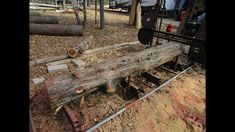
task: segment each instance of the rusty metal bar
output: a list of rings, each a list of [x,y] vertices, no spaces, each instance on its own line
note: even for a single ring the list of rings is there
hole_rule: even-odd
[[[174,74],[178,74],[178,73],[171,70],[165,67],[161,66],[158,67],[166,71],[170,72]]]
[[[29,113],[30,123],[30,132],[37,132],[36,129],[35,124],[34,126],[34,121],[33,121],[31,109],[29,109]]]
[[[75,132],[79,132],[80,130],[78,120],[74,113],[68,108],[70,107],[64,106],[63,107],[63,112],[64,112],[66,116],[73,128]]]
[[[160,83],[160,78],[152,74],[147,72],[143,72],[142,74],[141,72],[141,76],[142,76],[151,82],[157,85],[161,84]]]

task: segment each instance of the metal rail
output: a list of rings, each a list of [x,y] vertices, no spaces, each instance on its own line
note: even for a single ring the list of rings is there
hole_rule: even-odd
[[[91,132],[102,125],[110,120],[115,117],[122,113],[127,109],[130,107],[128,106],[130,106],[136,102],[142,100],[151,95],[158,90],[159,90],[168,84],[175,79],[180,75],[184,73],[188,70],[191,69],[191,66],[189,67],[176,75],[167,81],[165,82],[161,85],[153,90],[147,94],[143,96],[139,99],[136,100],[121,107],[118,111],[114,113],[109,116],[105,117],[99,122],[93,126],[87,129],[86,132]]]

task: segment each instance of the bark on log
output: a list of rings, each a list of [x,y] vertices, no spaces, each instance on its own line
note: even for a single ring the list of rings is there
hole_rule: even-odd
[[[83,26],[77,25],[67,25],[51,24],[30,24],[30,32],[28,33],[32,34],[45,35],[64,36],[83,36]]]
[[[137,1],[138,0],[132,0],[131,4],[132,2],[131,9],[131,10],[129,18],[129,24],[130,26],[134,25],[135,18],[136,14],[135,16],[136,13]]]
[[[42,15],[38,12],[30,12],[30,17],[35,16],[40,16]]]
[[[84,69],[78,70],[73,73],[64,74],[49,80],[45,81],[45,85],[47,89],[48,93],[49,99],[52,109],[54,109],[67,103],[82,96],[89,91],[98,86],[105,85],[110,81],[116,79],[125,77],[134,72],[141,71],[155,67],[163,64],[173,59],[177,56],[182,53],[182,47],[180,43],[169,42],[164,44],[160,45],[138,52],[131,54],[127,56],[121,57],[103,62]]]
[[[73,58],[81,54],[90,47],[92,46],[90,45],[92,45],[94,41],[94,37],[93,36],[89,36],[87,37],[80,43],[71,48],[70,47],[67,51],[69,52],[67,52],[69,56]]]
[[[30,16],[30,23],[43,24],[43,23],[46,24],[58,24],[59,22],[58,23],[58,18],[55,16]]]

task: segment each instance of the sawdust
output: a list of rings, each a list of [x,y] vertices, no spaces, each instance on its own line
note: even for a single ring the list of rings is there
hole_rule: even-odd
[[[196,76],[191,73],[187,74],[181,76],[160,92],[157,93],[141,102],[140,105],[136,106],[131,110],[136,112],[132,112],[129,110],[125,111],[123,115],[133,116],[135,120],[130,120],[125,117],[117,116],[119,117],[113,119],[113,121],[106,124],[102,126],[99,130],[102,131],[117,129],[113,127],[117,125],[122,128],[124,127],[119,124],[126,121],[134,125],[129,129],[125,129],[132,132],[161,132],[184,131],[189,132],[194,131],[196,132],[205,131],[205,76],[202,74]],[[116,131],[122,131],[120,128]],[[119,119],[117,118],[121,118],[120,122]]]

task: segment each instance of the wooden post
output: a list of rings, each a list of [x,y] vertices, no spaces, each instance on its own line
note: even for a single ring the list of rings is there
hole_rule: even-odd
[[[131,10],[129,20],[129,24],[130,26],[134,25],[135,17],[136,10],[137,4],[137,0],[132,0],[131,5]]]
[[[54,0],[56,7],[58,5],[57,0]]]
[[[156,17],[158,18],[161,6],[161,0],[157,0],[156,6],[155,6],[157,13],[156,11],[157,15]],[[155,25],[154,23],[156,30],[157,28],[157,18],[155,23]]]
[[[87,5],[89,8],[90,4],[90,0],[87,0]]]
[[[87,15],[86,12],[87,14],[86,10],[87,4],[87,0],[83,0],[83,8],[84,18],[83,25],[85,29],[86,25],[87,19]]]
[[[66,8],[65,1],[66,0],[63,0],[63,4],[62,8],[65,9]]]
[[[141,24],[141,4],[139,0],[138,1],[136,12],[137,12],[136,15],[136,28],[139,29],[140,29],[142,25]]]
[[[104,0],[100,0],[100,29],[103,29],[105,27],[105,23],[104,10]]]
[[[97,24],[97,1],[99,0],[95,0],[95,24]]]
[[[78,25],[81,25],[81,21],[79,15],[77,11],[79,7],[77,3],[80,3],[78,2],[80,1],[77,2],[77,0],[72,0],[72,4],[75,15],[77,22]]]
[[[82,106],[84,103],[84,97],[83,95],[80,99],[80,102],[79,107],[83,107]]]

